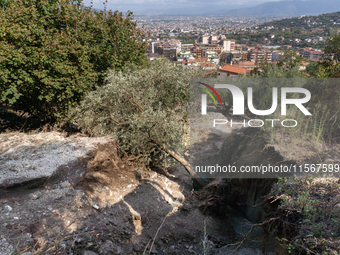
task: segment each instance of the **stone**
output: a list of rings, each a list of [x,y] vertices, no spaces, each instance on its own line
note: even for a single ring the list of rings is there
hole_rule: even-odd
[[[8,205],[5,205],[5,209],[9,211],[12,211],[12,207]]]
[[[50,178],[56,174],[59,167],[65,166],[79,159],[83,159],[95,151],[98,144],[106,144],[113,140],[109,136],[92,138],[84,137],[72,138],[60,139],[62,134],[59,132],[40,132],[42,133],[28,135],[24,134],[16,135],[9,138],[4,137],[0,137],[0,151],[4,151],[0,156],[0,187],[5,188],[14,185],[37,180]]]

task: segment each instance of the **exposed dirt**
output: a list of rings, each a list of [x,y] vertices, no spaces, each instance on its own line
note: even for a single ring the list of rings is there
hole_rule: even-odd
[[[182,166],[175,167],[167,174],[161,169],[155,169],[142,173],[136,173],[130,162],[122,162],[117,155],[115,143],[110,140],[106,143],[99,144],[93,157],[85,156],[59,166],[53,178],[2,188],[0,195],[0,224],[4,227],[0,229],[0,254],[8,254],[17,246],[20,251],[26,250],[29,255],[40,249],[45,254],[55,254],[57,249],[59,254],[82,254],[86,251],[93,251],[99,254],[143,254],[144,249],[152,254],[203,254],[203,240],[207,251],[211,254],[230,254],[238,245],[229,245],[240,242],[253,224],[238,213],[230,217],[225,213],[221,214],[220,208],[210,205],[215,202],[207,195],[211,188],[221,186],[218,180],[199,192],[193,192],[191,179]],[[264,247],[262,237],[262,228],[256,228],[248,240],[238,254],[263,254],[258,248]]]
[[[166,173],[160,168],[138,173],[132,163],[122,161],[117,155],[116,145],[111,138],[93,138],[71,137],[55,132],[33,134],[28,136],[21,133],[1,134],[0,159],[4,163],[0,169],[7,176],[0,191],[0,225],[5,227],[0,229],[0,254],[7,254],[15,249],[32,254],[39,250],[44,254],[86,254],[86,250],[100,254],[143,254],[144,250],[149,254],[204,254],[231,254],[254,224],[246,217],[245,208],[240,205],[230,206],[224,192],[229,192],[227,183],[219,178],[200,191],[194,191],[191,178],[184,168],[180,165],[175,166]],[[194,139],[198,146],[192,154],[198,157],[207,157],[219,153],[224,141],[234,129],[220,129],[216,131],[206,127],[206,123],[201,122],[196,128],[198,132]],[[273,247],[264,242],[262,227],[256,227],[241,248],[238,254],[260,254],[272,251]],[[221,113],[212,113],[210,119],[225,118]],[[33,174],[26,174],[31,179],[17,178],[16,174],[24,174],[28,171]],[[210,145],[214,149],[208,152],[204,146],[199,146],[200,142]],[[93,150],[93,146],[98,143],[97,149]],[[48,167],[48,174],[43,174]],[[10,171],[15,168],[20,171]]]

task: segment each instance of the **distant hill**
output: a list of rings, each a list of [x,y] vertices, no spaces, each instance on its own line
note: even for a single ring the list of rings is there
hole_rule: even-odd
[[[236,9],[231,10],[226,12],[227,15],[234,16],[287,16],[310,15],[314,15],[324,13],[328,13],[336,11],[340,11],[340,0],[322,0],[324,1],[316,0],[307,1],[297,0],[289,1],[269,2],[258,5],[253,7]]]
[[[334,13],[319,14],[321,15],[313,16],[305,16],[301,17],[287,18],[279,20],[269,22],[259,25],[259,28],[267,27],[272,26],[279,30],[287,28],[293,28],[300,29],[300,31],[303,31],[303,29],[308,30],[319,28],[326,30],[333,27],[337,27],[340,28],[340,12],[332,12]]]

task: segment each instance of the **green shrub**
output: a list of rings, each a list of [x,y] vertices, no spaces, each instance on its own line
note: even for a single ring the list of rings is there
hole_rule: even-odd
[[[76,110],[74,115],[80,127],[85,131],[93,135],[113,135],[118,140],[121,151],[126,155],[137,160],[144,165],[148,165],[151,161],[156,162],[165,158],[169,149],[173,151],[179,151],[183,145],[183,139],[188,130],[187,122],[189,117],[190,83],[190,78],[205,75],[199,70],[192,70],[187,68],[175,67],[165,60],[151,62],[150,68],[142,69],[127,68],[122,71],[111,71],[107,78],[107,85],[89,93]]]
[[[101,85],[108,69],[120,69],[128,62],[139,64],[145,63],[145,44],[140,41],[144,35],[133,20],[132,13],[127,13],[126,18],[119,11],[106,13],[95,11],[82,5],[80,0],[76,1],[66,0],[14,0],[4,9],[0,9],[0,102],[15,106],[15,108],[36,116],[42,119],[49,119],[53,120],[65,116],[71,107],[77,104],[85,94],[95,88],[94,84]]]

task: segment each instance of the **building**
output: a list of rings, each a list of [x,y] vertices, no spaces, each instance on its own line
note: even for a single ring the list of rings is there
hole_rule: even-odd
[[[152,61],[161,57],[158,53],[146,53],[145,55],[147,56],[150,61]]]
[[[324,52],[320,50],[316,50],[310,49],[312,50],[304,50],[302,53],[302,57],[306,58],[307,59],[314,59],[318,60],[322,59],[323,55],[324,57]]]
[[[252,62],[248,61],[241,61],[236,64],[232,66],[235,66],[240,67],[245,69],[246,70],[246,74],[247,73],[251,72],[254,68],[258,67],[257,65]]]
[[[161,45],[162,43],[159,41],[152,41],[151,43],[150,41],[150,45],[149,49],[150,53],[159,53],[158,50],[158,49]]]
[[[225,58],[224,62],[227,64],[235,63],[243,60],[242,55],[240,51],[237,51],[233,50],[235,51],[230,51],[224,52],[224,60]]]
[[[192,44],[182,44],[181,47],[181,51],[188,51],[189,49],[189,51],[195,46]]]
[[[267,63],[271,62],[272,57],[272,53],[270,50],[259,46],[249,51],[248,60],[256,64],[261,63]]]
[[[272,53],[271,63],[272,62],[280,61],[282,60],[284,55],[284,51],[280,50],[274,50]]]
[[[223,51],[225,52],[230,51],[234,51],[235,49],[235,41],[233,40],[225,40],[221,41],[223,43],[221,43],[223,47]]]
[[[220,59],[217,53],[213,51],[206,51],[205,54],[205,56],[203,57],[207,58],[210,63],[215,63],[213,64],[218,65],[220,61]]]
[[[202,45],[200,46],[202,50],[202,56],[204,56],[206,51],[213,51],[217,53],[219,56],[223,51],[223,46],[216,44],[209,44],[207,45]]]
[[[159,54],[162,55],[170,60],[176,60],[177,52],[177,46],[172,44],[165,44],[160,48],[159,49]]]
[[[203,70],[215,70],[216,72],[216,65],[214,63],[206,62],[201,64]]]
[[[202,58],[202,50],[200,46],[195,46],[190,50],[194,58]]]
[[[229,65],[224,65],[219,69],[217,73],[218,77],[224,78],[227,77],[237,77],[241,75],[246,75],[246,73],[247,73],[245,68]]]
[[[209,37],[211,36],[207,35],[202,35],[204,36],[201,36],[196,39],[196,43],[199,44],[208,44],[209,42]]]
[[[217,44],[219,42],[218,37],[219,36],[213,35],[211,36],[210,36],[208,40],[209,44]]]
[[[194,60],[196,59],[194,58],[192,53],[190,51],[187,51],[183,52],[179,52],[177,55],[177,61],[181,61],[185,60],[189,61]]]

